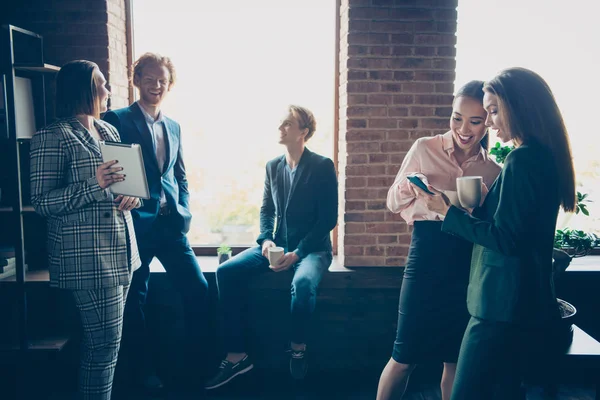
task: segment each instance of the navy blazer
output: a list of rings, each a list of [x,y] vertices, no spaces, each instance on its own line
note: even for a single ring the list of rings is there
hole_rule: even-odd
[[[473,216],[455,207],[450,208],[442,226],[442,231],[457,235],[474,243],[467,300],[468,309],[472,316],[491,321],[529,323],[559,321],[560,317],[552,279],[552,259],[555,228],[560,202],[556,168],[551,153],[540,145],[531,144],[518,147],[507,156],[502,172],[490,189],[482,206],[473,211]]]
[[[286,164],[285,155],[275,158],[267,163],[262,207],[260,211],[260,234],[256,242],[260,245],[266,240],[273,240],[281,226],[282,216],[285,212],[286,218],[288,251],[294,251],[301,259],[310,253],[321,251],[332,251],[330,233],[337,223],[338,202],[337,178],[333,162],[327,158],[312,152],[305,148],[297,167],[295,178],[290,189],[287,204],[283,204],[283,176]]]
[[[141,208],[132,211],[136,232],[143,233],[148,231],[157,217],[160,205],[161,188],[164,191],[168,207],[176,218],[179,229],[183,234],[188,232],[191,220],[191,214],[189,210],[189,194],[180,138],[180,124],[167,117],[163,117],[165,132],[166,158],[163,170],[159,170],[152,138],[140,106],[137,102],[128,107],[107,112],[102,118],[117,129],[123,143],[138,143],[142,146],[143,159],[150,192],[150,200],[145,200]]]

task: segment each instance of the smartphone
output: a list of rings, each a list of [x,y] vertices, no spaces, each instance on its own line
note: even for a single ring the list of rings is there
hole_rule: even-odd
[[[434,195],[434,193],[430,191],[424,183],[419,177],[415,176],[408,176],[407,178],[409,181],[423,190],[427,193],[433,195]]]

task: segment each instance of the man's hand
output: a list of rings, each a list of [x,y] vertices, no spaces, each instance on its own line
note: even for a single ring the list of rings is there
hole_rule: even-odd
[[[268,249],[271,247],[276,247],[276,244],[272,241],[268,240],[264,240],[262,244],[262,255],[266,258],[268,258]]]
[[[129,211],[135,208],[140,204],[140,200],[136,197],[132,197],[128,196],[119,195],[115,198],[114,202],[117,203],[121,202],[120,203],[118,207],[119,212],[120,211]]]
[[[429,210],[436,212],[444,216],[446,215],[450,207],[450,202],[447,196],[443,193],[428,185],[429,190],[434,193],[434,195],[430,195],[420,188],[414,184],[410,183],[416,191],[418,197],[423,197]]]
[[[280,272],[288,269],[293,266],[293,265],[299,261],[299,259],[298,255],[294,252],[289,252],[285,254],[279,259],[279,260],[276,265],[269,267],[275,272]]]

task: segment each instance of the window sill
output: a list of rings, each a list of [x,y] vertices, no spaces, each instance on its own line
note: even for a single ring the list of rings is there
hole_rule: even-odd
[[[404,268],[392,267],[368,267],[346,268],[341,265],[337,256],[334,256],[332,264],[319,285],[322,289],[391,289],[395,291],[400,290]],[[291,278],[290,270],[279,273],[267,273],[261,279],[253,280],[250,287],[254,289],[265,289],[288,290]],[[218,266],[218,260],[216,256],[196,256],[204,275],[212,287],[215,283],[215,272]],[[151,283],[162,285],[169,281],[162,266],[158,260],[154,259],[150,266],[152,276]]]
[[[600,272],[600,255],[591,254],[586,256],[573,259],[569,266],[566,270],[567,273],[574,272]]]
[[[215,256],[196,256],[197,259],[203,273],[206,274],[214,274],[218,266],[218,258]],[[343,267],[339,262],[338,257],[334,256],[331,266],[329,268],[329,272],[353,272],[354,270]],[[150,269],[151,273],[164,273],[165,269],[157,258],[154,258],[150,265]]]

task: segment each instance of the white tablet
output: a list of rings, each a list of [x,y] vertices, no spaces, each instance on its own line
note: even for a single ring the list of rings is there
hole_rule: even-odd
[[[118,142],[100,141],[100,149],[102,154],[103,162],[107,162],[113,160],[119,160],[115,166],[119,166],[124,169],[119,173],[126,174],[125,180],[121,182],[116,182],[108,187],[113,194],[130,196],[145,199],[149,199],[150,195],[144,165],[141,146],[138,144],[127,144]]]

